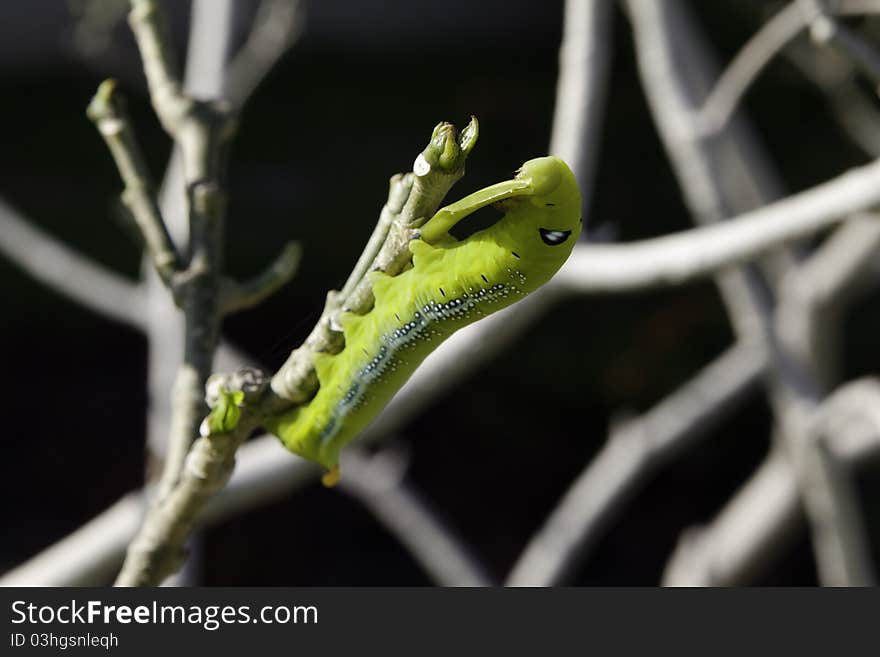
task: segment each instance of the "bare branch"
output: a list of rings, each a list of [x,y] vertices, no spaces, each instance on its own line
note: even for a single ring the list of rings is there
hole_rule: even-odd
[[[797,484],[792,470],[784,455],[774,450],[749,480],[731,499],[722,511],[704,528],[687,530],[683,535],[664,572],[663,584],[669,586],[734,586],[749,583],[766,570],[769,565],[802,526],[802,519]]]
[[[776,388],[774,402],[782,412],[782,425],[789,457],[794,467],[805,508],[809,517],[820,580],[825,585],[869,585],[875,580],[861,506],[850,471],[830,446],[830,435],[815,419],[825,405],[818,407],[820,395]],[[798,369],[814,381],[819,392],[833,385],[833,374],[822,369],[833,364],[841,309],[876,255],[876,242],[880,237],[880,227],[875,216],[870,216],[868,233],[857,228],[840,229],[801,270],[802,283],[794,282],[784,286],[775,327],[787,360],[779,365]],[[864,245],[853,245],[851,238],[853,234],[860,238],[869,237]],[[833,300],[825,294],[826,289],[837,293]],[[803,339],[810,341],[810,349],[804,349]],[[827,287],[816,279],[827,277]]]
[[[740,488],[723,509],[705,528],[687,530],[667,565],[663,580],[666,585],[734,586],[749,584],[762,574],[802,527],[803,512],[794,471],[780,449],[773,449],[758,471]],[[847,384],[832,395],[812,414],[813,426],[809,431],[810,441],[817,442],[824,453],[835,455],[834,468],[851,468],[876,456],[880,451],[880,385],[874,380],[868,379]],[[858,537],[834,548],[844,552],[843,557],[836,554],[818,559],[819,564],[865,566],[859,554],[853,559],[848,547],[865,545]],[[871,581],[870,561],[868,572],[820,573],[824,581]],[[849,486],[849,474],[838,471],[834,477],[837,483]],[[819,549],[828,549],[829,541],[824,536],[815,541]],[[830,542],[838,543],[833,535]],[[820,525],[822,532],[828,527]]]
[[[142,290],[136,283],[105,268],[68,247],[30,223],[13,208],[0,199],[0,253],[32,277],[62,295],[110,319],[141,329],[146,322]]]
[[[70,586],[103,585],[111,579],[124,558],[126,548],[138,530],[143,514],[145,500],[153,496],[148,491],[142,490],[131,493],[66,537],[0,577],[0,586]],[[243,511],[273,499],[277,499],[315,480],[318,474],[317,467],[293,455],[280,459],[278,440],[267,435],[243,446],[238,453],[238,462],[228,486],[211,499],[200,519],[202,524],[212,525]]]
[[[781,302],[777,311],[776,329],[789,354],[826,390],[831,389],[838,377],[840,351],[838,346],[843,314],[858,293],[876,278],[872,268],[880,248],[880,217],[872,213],[857,216],[843,225],[822,244],[805,263],[792,272],[782,283],[780,296]]]
[[[852,142],[873,158],[880,157],[880,113],[874,105],[869,93],[856,83],[853,66],[849,62],[835,52],[827,49],[816,49],[807,41],[803,43],[793,43],[786,51],[787,57],[800,71],[809,80],[818,87],[820,91],[826,95],[835,118]]]
[[[697,24],[684,4],[676,0],[658,3],[641,0],[629,0],[625,3],[633,26],[640,75],[652,113],[692,217],[698,224],[712,224],[744,211],[763,205],[780,194],[774,171],[763,154],[746,121],[740,116],[724,130],[708,139],[694,120],[714,77],[714,58]],[[758,270],[748,267],[719,273],[717,283],[736,332],[742,339],[762,330],[769,312],[763,281]],[[791,255],[783,253],[772,258],[764,267],[771,281],[791,265]]]
[[[445,195],[464,173],[464,162],[477,141],[478,129],[476,119],[472,117],[471,122],[459,133],[452,124],[442,123],[435,127],[429,145],[416,157],[412,174],[391,181],[389,197],[380,220],[381,225],[386,210],[392,213],[392,223],[382,244],[368,268],[363,267],[384,229],[380,225],[366,247],[368,253],[358,261],[345,287],[352,291],[344,297],[334,292],[329,293],[324,310],[315,327],[302,346],[293,351],[286,362],[273,376],[272,389],[277,397],[289,404],[302,403],[313,397],[318,385],[312,362],[312,355],[316,352],[338,353],[344,347],[341,333],[333,328],[338,325],[334,318],[339,312],[346,311],[363,314],[373,306],[373,295],[369,280],[364,276],[366,270],[379,271],[394,275],[403,270],[411,256],[408,245],[416,230],[435,213]],[[398,214],[393,214],[405,192],[406,196]]]
[[[692,117],[701,100],[701,87],[706,85],[697,75],[688,76],[679,73],[700,65],[705,59],[691,43],[698,41],[699,35],[682,4],[671,0],[661,4],[638,0],[629,0],[627,4],[633,21],[643,80],[665,142],[670,153],[689,205],[697,218],[710,221],[725,217],[727,204],[737,199],[729,194],[728,176],[715,173],[712,144],[706,142],[706,135],[694,132]],[[834,485],[821,466],[822,459],[815,442],[803,439],[810,425],[809,411],[820,399],[821,389],[817,381],[789,354],[785,344],[778,340],[772,317],[772,307],[758,274],[748,268],[741,272],[720,277],[722,293],[740,335],[755,335],[764,338],[773,363],[770,391],[775,413],[794,466],[798,468],[798,481],[814,528],[837,523],[837,538],[844,540],[860,536],[856,528],[843,525],[856,514],[846,512],[854,506],[844,487]],[[850,545],[846,551],[828,549],[816,544],[817,557],[854,553],[862,548]],[[839,572],[840,568],[829,565],[823,572]],[[817,532],[816,537],[828,536],[827,532]]]
[[[255,361],[250,355],[236,346],[225,340],[221,340],[218,346],[215,356],[215,363],[217,371],[228,372],[244,368],[254,368],[261,369],[260,364]]]
[[[679,436],[668,446],[677,450],[677,440],[688,441],[688,431],[699,429],[702,415],[692,416],[688,412],[715,413],[715,403],[727,403],[726,393],[736,394],[738,375],[756,382],[767,364],[766,351],[738,346],[696,378],[640,419],[628,424],[623,432],[613,434],[608,443],[575,483],[539,533],[535,536],[508,580],[514,584],[558,584],[570,570],[576,558],[582,558],[600,530],[631,492],[652,470],[656,460],[665,457],[665,435]],[[880,222],[872,215],[847,224],[836,233],[801,267],[791,274],[785,289],[798,290],[782,296],[786,299],[801,299],[800,310],[793,309],[791,303],[782,305],[783,326],[796,317],[801,327],[803,317],[820,317],[833,312],[826,304],[849,297],[848,289],[861,277],[875,255],[880,232]],[[704,389],[718,390],[719,396],[701,400]],[[629,439],[637,427],[646,444]],[[871,433],[867,438],[850,438],[858,444],[872,443]],[[721,385],[712,385],[716,377],[719,384],[728,383],[733,387],[726,391]],[[692,408],[695,399],[701,399],[697,409]],[[807,326],[816,327],[817,323],[806,321]]]
[[[338,296],[339,300],[346,300],[352,295],[372,266],[386,240],[392,225],[401,213],[412,189],[414,177],[410,174],[405,175],[397,174],[390,179],[388,196],[387,200],[380,213],[379,219],[363,251]]]
[[[554,299],[561,295],[561,293],[571,291],[568,287],[564,286],[559,288],[551,288],[547,293],[540,297],[536,295],[536,298],[540,300],[535,302],[536,306],[540,306],[542,308],[546,308],[549,304],[547,303],[547,299]],[[700,269],[699,273],[693,274],[688,274],[688,276],[693,275],[704,275],[705,272],[700,268],[706,265],[696,265],[698,269]],[[664,273],[663,268],[667,266],[664,263],[660,268],[660,274],[661,280],[665,274]],[[646,284],[652,285],[661,284],[663,282],[655,282],[656,279],[652,279],[652,280]],[[747,253],[744,255],[736,256],[738,257],[751,257],[753,253]],[[625,281],[623,289],[631,289],[625,285],[632,285],[632,282],[626,283]],[[520,316],[525,320],[527,320],[527,313],[523,312]],[[578,252],[579,255],[584,255],[579,247]],[[702,244],[698,240],[696,243],[698,247]],[[717,262],[727,262],[726,260],[722,259]],[[630,264],[634,264],[633,263],[634,258],[630,260]],[[744,254],[749,249],[743,249]],[[588,290],[590,285],[588,282],[587,286]],[[590,257],[592,258],[593,253],[590,253]],[[624,277],[628,276],[628,274],[625,274]],[[294,461],[294,463],[298,463],[298,461]],[[813,231],[813,228],[809,229]],[[724,257],[730,257],[729,255]],[[517,308],[517,306],[513,308]]]
[[[829,94],[833,112],[841,126],[849,136],[851,140],[873,158],[880,158],[880,114],[874,106],[868,94],[856,85],[854,81],[850,81]]]
[[[186,269],[175,277],[175,287],[184,316],[184,360],[177,373],[174,384],[171,427],[166,457],[156,499],[148,512],[139,535],[131,544],[127,559],[117,580],[118,585],[160,584],[152,577],[169,575],[179,566],[180,544],[157,544],[156,540],[173,540],[178,536],[164,524],[169,515],[180,514],[183,529],[195,522],[191,515],[200,509],[188,505],[199,488],[199,473],[184,469],[184,459],[206,409],[202,398],[205,382],[210,373],[220,327],[219,287],[222,264],[222,239],[225,214],[225,194],[221,184],[225,160],[224,151],[234,132],[235,122],[227,107],[217,102],[196,100],[183,93],[160,10],[154,0],[131,0],[130,24],[134,32],[141,54],[154,108],[164,128],[177,141],[182,157],[182,172],[188,200],[190,242]],[[206,496],[210,494],[212,486],[231,465],[231,455],[225,454],[215,463],[208,463],[214,453],[212,449],[193,450],[190,458],[201,470],[215,475],[215,480],[204,486]]]
[[[187,376],[180,366],[186,356],[187,335],[192,335],[192,325],[170,300],[165,290],[150,272],[145,271],[145,286],[149,308],[147,327],[149,348],[148,380],[150,400],[148,419],[148,455],[155,462],[148,468],[152,471],[168,470],[166,482],[174,481],[171,473],[179,471],[205,407],[202,400],[203,384],[197,377],[189,377],[198,387],[188,392],[188,398],[199,401],[188,413],[195,424],[186,432],[181,418],[174,418],[173,408],[183,409],[183,405],[171,399],[170,392],[182,376]],[[232,37],[232,0],[194,0],[192,4],[184,92],[193,98],[219,98],[224,84],[225,57]],[[179,245],[187,244],[191,238],[189,224],[192,218],[188,190],[193,180],[192,166],[185,164],[180,144],[175,144],[165,174],[160,193],[160,207],[167,226]],[[176,427],[174,435],[169,435],[169,428],[173,423]],[[171,465],[163,467],[170,459]]]
[[[625,244],[593,245],[578,245],[569,260],[550,284],[581,293],[605,293],[674,285],[716,273],[723,268],[743,262],[773,248],[822,230],[844,220],[848,216],[880,202],[880,161],[850,171],[808,190],[718,224],[706,226],[672,235]]]
[[[775,451],[754,477],[706,529],[689,531],[667,569],[665,583],[675,585],[727,585],[748,584],[765,568],[802,523],[795,481],[788,464]],[[103,584],[121,561],[126,546],[136,530],[142,511],[143,492],[131,493],[63,540],[0,577],[0,586],[66,586]],[[318,466],[290,454],[280,459],[278,440],[270,435],[247,442],[238,452],[238,462],[229,484],[209,501],[199,522],[211,526],[246,510],[288,495],[316,480],[320,474]],[[880,419],[875,412],[880,403],[865,403],[864,387],[854,383],[829,398],[827,408],[846,406],[846,415],[836,413],[829,433],[834,451],[851,464],[860,463],[880,453]],[[384,411],[382,425],[389,430],[403,423],[431,400],[426,391],[398,408],[397,414]],[[661,408],[673,408],[664,402],[634,426],[653,416],[657,434],[676,436],[674,425],[670,425],[668,435]],[[736,372],[745,373],[747,369],[729,371],[732,378],[718,390],[729,384],[731,390],[738,389]],[[864,384],[874,390],[869,400],[877,399],[878,384],[870,381]],[[377,439],[379,433],[373,430],[367,438]],[[701,416],[699,408],[691,407],[690,412]],[[831,416],[822,414],[823,422],[831,421]]]
[[[189,38],[184,76],[184,93],[192,99],[211,100],[225,99],[225,90],[228,78],[227,63],[236,33],[236,18],[237,8],[240,3],[235,0],[193,0],[191,4]]]
[[[151,99],[157,115],[166,131],[174,136],[184,115],[191,110],[192,101],[183,94],[178,65],[171,47],[171,40],[164,21],[164,16],[154,0],[131,0],[131,10],[129,14],[129,23],[137,41],[143,62]]]
[[[623,509],[626,503],[659,466],[672,459],[708,433],[733,412],[761,380],[767,361],[765,353],[756,345],[740,343],[730,349],[677,390],[640,417],[625,423],[612,432],[607,442],[575,481],[524,550],[508,577],[507,584],[518,586],[547,586],[560,584],[584,558],[603,530]]]
[[[483,567],[469,550],[430,508],[424,500],[403,481],[406,468],[405,457],[392,449],[387,449],[375,455],[368,456],[357,450],[350,450],[346,456],[346,473],[339,486],[367,507],[372,513],[409,551],[439,586],[488,586],[492,582]]]
[[[564,12],[563,38],[559,54],[559,66],[552,134],[549,152],[565,160],[575,173],[584,199],[591,199],[595,167],[601,142],[601,126],[606,98],[612,48],[611,37],[613,30],[611,0],[566,0]]]
[[[732,253],[724,246],[730,236],[726,231],[739,232],[737,222],[691,230],[680,236],[659,238],[632,245],[578,245],[570,261],[550,284],[513,306],[459,331],[428,357],[407,384],[365,432],[363,440],[376,439],[411,418],[430,401],[468,375],[505,346],[566,293],[621,291],[682,280],[682,258],[700,258],[700,265],[687,265],[686,277],[712,274],[710,266],[721,266],[746,255],[755,247],[751,242],[733,248],[741,250]],[[824,211],[831,212],[834,208],[822,208],[829,202],[821,200],[828,195],[847,205],[868,191],[880,195],[880,186],[873,182],[872,177],[880,176],[880,165],[874,164],[825,184],[829,186],[801,194],[745,216],[756,225],[766,227],[781,219],[791,229],[790,222],[812,221]],[[702,251],[713,251],[720,246],[722,257],[715,256],[711,264],[702,258]],[[834,217],[838,219],[853,208],[842,208]],[[690,237],[700,235],[699,240],[689,241]],[[284,477],[291,471],[284,465]],[[317,469],[311,469],[311,477],[317,474]],[[720,240],[717,231],[724,231]],[[646,257],[651,264],[645,268]],[[278,447],[269,439],[273,449]],[[492,341],[484,338],[492,334]],[[293,469],[305,466],[291,465]],[[752,228],[743,231],[751,234]]]
[[[179,568],[185,558],[184,543],[200,520],[200,516],[209,499],[225,485],[234,468],[236,451],[243,440],[258,427],[258,416],[250,415],[241,418],[239,432],[209,435],[196,440],[186,456],[185,466],[179,474],[178,479],[163,497],[157,496],[133,541],[128,547],[125,563],[116,581],[116,586],[140,586],[157,585]],[[268,385],[268,380],[256,371],[247,369],[228,379],[229,388],[245,392],[245,404],[254,402],[263,395]]]
[[[140,491],[125,495],[107,509],[59,541],[39,553],[24,563],[0,576],[0,586],[102,586],[112,579],[122,562],[126,546],[136,531],[143,513],[144,503],[142,495]]]
[[[790,441],[789,453],[797,468],[801,489],[810,518],[821,581],[827,584],[867,584],[874,579],[860,505],[846,460],[834,446],[842,441],[861,442],[866,439],[853,425],[840,429],[839,425],[855,415],[849,403],[836,403],[836,399],[870,401],[860,393],[862,386],[856,385],[854,395],[837,393],[811,413],[795,400],[782,400],[792,408],[795,441]],[[831,390],[837,378],[838,343],[844,309],[873,275],[872,268],[880,242],[880,221],[874,213],[856,217],[838,230],[819,247],[810,258],[783,282],[775,325],[776,330],[789,358],[824,390]]]
[[[834,19],[833,13],[844,15],[880,12],[880,4],[871,1],[859,2],[844,1],[829,2],[827,8],[822,6],[823,2],[815,0],[794,0],[786,5],[761,27],[740,50],[718,79],[712,91],[700,109],[697,120],[704,135],[721,131],[734,114],[742,98],[764,68],[800,33],[809,25],[814,39],[821,43],[831,43],[876,78],[880,68],[876,55],[861,39]]]
[[[824,0],[796,0],[809,18],[810,32],[813,41],[819,44],[831,45],[847,58],[873,82],[876,88],[880,89],[880,54],[854,31],[842,24],[833,16],[825,5]]]
[[[224,94],[235,106],[241,107],[287,50],[296,42],[303,31],[305,8],[303,0],[262,0],[249,35],[245,43],[231,60],[228,66]]]
[[[166,285],[171,286],[173,277],[182,264],[160,213],[153,183],[122,100],[115,92],[116,82],[108,79],[99,88],[88,108],[87,115],[96,125],[111,152],[125,186],[122,198],[135,220],[157,273]]]
[[[208,423],[202,423],[200,434],[186,457],[186,467],[180,470],[169,460],[160,483],[159,493],[130,549],[116,584],[129,586],[156,584],[178,568],[183,558],[182,545],[194,528],[209,499],[224,486],[233,469],[236,451],[268,414],[275,414],[292,405],[292,399],[268,388],[260,371],[249,370],[230,375],[215,375],[207,385],[209,405],[213,389],[242,390],[246,398],[238,425],[218,434]],[[464,162],[476,139],[476,122],[472,123],[460,136],[449,123],[437,126],[428,147],[417,158],[412,189],[395,226],[376,258],[372,267],[396,274],[404,267],[410,233],[433,214],[449,187],[463,175]],[[184,297],[184,311],[193,329],[191,342],[188,336],[186,360],[175,385],[174,399],[183,406],[175,415],[181,424],[173,424],[173,435],[187,436],[199,406],[193,392],[205,361],[192,361],[202,356],[211,357],[215,345],[218,316],[215,297],[216,287],[195,288],[190,298]],[[333,338],[329,313],[341,307],[328,302],[328,308],[308,340],[274,376],[273,386],[279,381],[284,392],[311,390],[306,399],[314,393],[318,383],[310,363],[314,350],[329,348]],[[202,246],[216,246],[215,237],[202,235]],[[217,272],[216,263],[208,261],[205,273]],[[214,217],[203,211],[208,222]],[[183,442],[172,439],[172,447]],[[204,321],[214,322],[207,329]],[[352,299],[344,299],[347,308]],[[170,456],[179,456],[179,452],[170,452]]]
[[[806,439],[811,445],[811,449],[804,449],[801,456],[814,462],[797,467],[798,476],[802,479],[801,488],[807,491],[803,498],[809,517],[820,582],[829,586],[872,586],[876,580],[862,506],[850,471],[845,461],[838,456],[832,443],[841,433],[830,434],[827,425],[817,423],[813,416]]]
[[[839,387],[823,404],[816,414],[814,430],[823,437],[838,462],[852,468],[865,463],[880,456],[880,382],[875,378],[865,378],[850,382]]]
[[[772,59],[796,36],[807,26],[807,18],[802,7],[795,1],[786,5],[760,28],[740,50],[718,79],[713,89],[700,110],[699,120],[705,133],[708,134],[722,130],[734,114],[742,98],[758,76]]]

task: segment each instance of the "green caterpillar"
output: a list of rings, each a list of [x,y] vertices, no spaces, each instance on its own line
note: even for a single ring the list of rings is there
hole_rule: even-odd
[[[393,277],[379,271],[368,273],[375,299],[374,307],[364,315],[342,313],[340,319],[346,347],[338,354],[315,353],[314,365],[321,388],[310,402],[271,419],[265,427],[280,438],[288,449],[329,469],[324,483],[331,486],[338,477],[339,451],[369,423],[403,385],[425,357],[456,330],[515,302],[548,281],[566,261],[581,231],[581,195],[574,175],[563,161],[553,156],[526,161],[514,178],[485,188],[439,210],[421,229],[419,238],[411,241],[412,267]],[[497,223],[460,241],[447,232],[463,218],[492,203],[506,213]]]

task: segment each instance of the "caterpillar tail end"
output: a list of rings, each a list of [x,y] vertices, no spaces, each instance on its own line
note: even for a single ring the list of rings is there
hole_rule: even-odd
[[[322,476],[321,481],[324,486],[328,488],[334,487],[339,483],[341,476],[340,470],[338,466],[335,466],[330,469]]]

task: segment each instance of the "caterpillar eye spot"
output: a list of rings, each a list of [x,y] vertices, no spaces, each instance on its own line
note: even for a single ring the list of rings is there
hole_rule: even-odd
[[[542,228],[539,228],[539,233],[545,244],[552,246],[559,245],[565,242],[571,234],[570,230],[561,231],[559,230],[550,230]]]

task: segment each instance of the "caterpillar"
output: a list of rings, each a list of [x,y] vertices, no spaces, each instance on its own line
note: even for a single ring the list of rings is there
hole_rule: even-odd
[[[331,486],[338,477],[339,451],[377,415],[431,351],[458,329],[511,304],[546,283],[566,261],[581,231],[581,194],[574,176],[563,160],[550,156],[527,160],[512,179],[492,185],[438,210],[409,244],[413,266],[393,277],[377,270],[367,274],[375,297],[374,307],[365,314],[341,313],[340,320],[346,347],[338,354],[316,353],[313,358],[320,389],[310,402],[267,420],[266,429],[277,435],[288,449],[329,469],[324,483]],[[466,216],[490,204],[504,211],[501,220],[459,241],[448,231]]]

